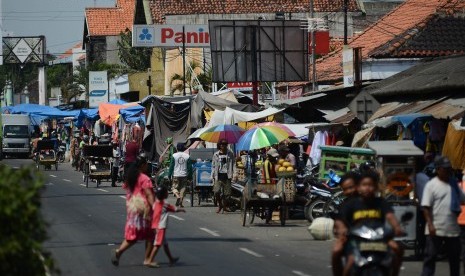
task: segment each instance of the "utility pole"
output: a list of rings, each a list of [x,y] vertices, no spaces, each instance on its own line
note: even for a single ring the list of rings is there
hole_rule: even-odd
[[[183,69],[183,96],[186,96],[186,52],[186,45],[185,47],[186,40],[185,27],[183,24],[183,34],[182,51]]]
[[[314,0],[310,0],[310,8],[311,26],[309,26],[311,31],[311,51],[312,75],[312,91],[316,91],[316,63],[315,50],[316,46],[315,37],[316,21],[314,19]]]
[[[149,97],[151,94],[152,83],[151,76],[151,68],[149,68],[147,69],[148,73],[148,78],[147,82],[148,92]]]
[[[348,24],[347,20],[348,6],[348,0],[344,0],[343,4],[344,20],[344,45],[348,45]]]

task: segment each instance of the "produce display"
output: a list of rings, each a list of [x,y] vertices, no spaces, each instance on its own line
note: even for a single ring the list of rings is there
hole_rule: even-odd
[[[296,171],[294,167],[292,166],[290,162],[288,162],[283,159],[279,159],[276,167],[276,171],[279,172],[294,172]]]

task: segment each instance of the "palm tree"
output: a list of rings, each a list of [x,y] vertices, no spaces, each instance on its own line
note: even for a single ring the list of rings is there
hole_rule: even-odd
[[[207,69],[206,72],[196,73],[202,70],[200,63],[196,61],[191,61],[189,64],[189,68],[187,68],[185,81],[186,85],[185,89],[189,88],[190,95],[192,92],[192,88],[196,87],[195,81],[198,80],[197,85],[201,85],[203,89],[208,88],[207,91],[209,91],[211,87],[212,69],[210,68]],[[170,91],[172,97],[176,91],[184,91],[184,76],[176,73],[170,78]]]

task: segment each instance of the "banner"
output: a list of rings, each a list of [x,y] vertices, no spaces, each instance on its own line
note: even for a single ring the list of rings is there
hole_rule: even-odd
[[[133,25],[132,40],[132,47],[182,47],[185,39],[185,46],[190,48],[201,47],[210,47],[210,39],[208,25],[180,25],[167,24],[163,25]]]
[[[94,108],[98,107],[100,103],[104,103],[108,102],[108,88],[107,71],[89,71],[89,108]]]

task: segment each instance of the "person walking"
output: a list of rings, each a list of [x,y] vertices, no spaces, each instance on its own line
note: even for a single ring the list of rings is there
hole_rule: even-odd
[[[177,152],[173,154],[171,158],[169,171],[168,175],[171,180],[172,178],[173,188],[173,193],[177,199],[175,205],[184,208],[183,204],[183,200],[185,195],[186,188],[189,180],[192,180],[192,163],[189,154],[184,152],[185,148],[183,143],[177,143]]]
[[[185,210],[181,208],[178,208],[170,204],[165,201],[168,196],[168,190],[165,186],[161,185],[156,188],[156,201],[153,208],[152,228],[156,234],[155,242],[148,259],[146,260],[145,265],[152,268],[159,267],[158,263],[153,261],[161,246],[163,246],[165,252],[170,261],[170,265],[174,265],[179,259],[179,257],[173,257],[170,251],[168,244],[166,240],[166,231],[168,224],[168,212],[185,212]]]
[[[430,180],[426,185],[423,192],[421,206],[422,206],[426,222],[425,232],[426,236],[426,240],[425,257],[423,267],[422,276],[430,276],[435,274],[435,265],[437,256],[443,243],[448,256],[450,273],[451,276],[460,276],[460,256],[461,250],[460,237],[460,227],[457,222],[457,218],[461,210],[460,203],[465,201],[465,194],[459,187],[455,178],[452,173],[452,167],[450,161],[447,157],[438,156],[435,162],[437,176]]]
[[[134,140],[134,136],[131,140],[126,143],[125,148],[124,165],[125,177],[126,179],[127,172],[129,168],[135,162],[137,157],[140,150],[139,146],[135,139]]]
[[[223,139],[218,142],[218,151],[213,154],[212,161],[212,177],[214,184],[213,191],[217,200],[218,204],[218,208],[217,213],[219,213],[224,209],[222,208],[227,208],[227,200],[231,194],[231,182],[235,172],[235,160],[233,152],[228,149],[228,144],[227,140]],[[221,191],[221,190],[223,190],[223,195]]]
[[[111,185],[112,187],[116,187],[116,183],[118,176],[118,172],[119,170],[121,153],[120,152],[118,141],[113,141],[112,144],[113,148],[113,152],[111,176]]]
[[[145,156],[140,155],[136,158],[136,162],[128,170],[127,179],[123,186],[126,191],[126,201],[127,213],[124,239],[119,248],[113,251],[111,260],[113,265],[117,266],[119,265],[119,261],[123,253],[138,241],[145,240],[145,248],[144,265],[148,265],[149,261],[148,260],[153,246],[154,234],[151,228],[152,216],[152,207],[154,203],[154,196],[152,187],[152,183],[149,177],[145,174],[147,170],[147,161]]]

